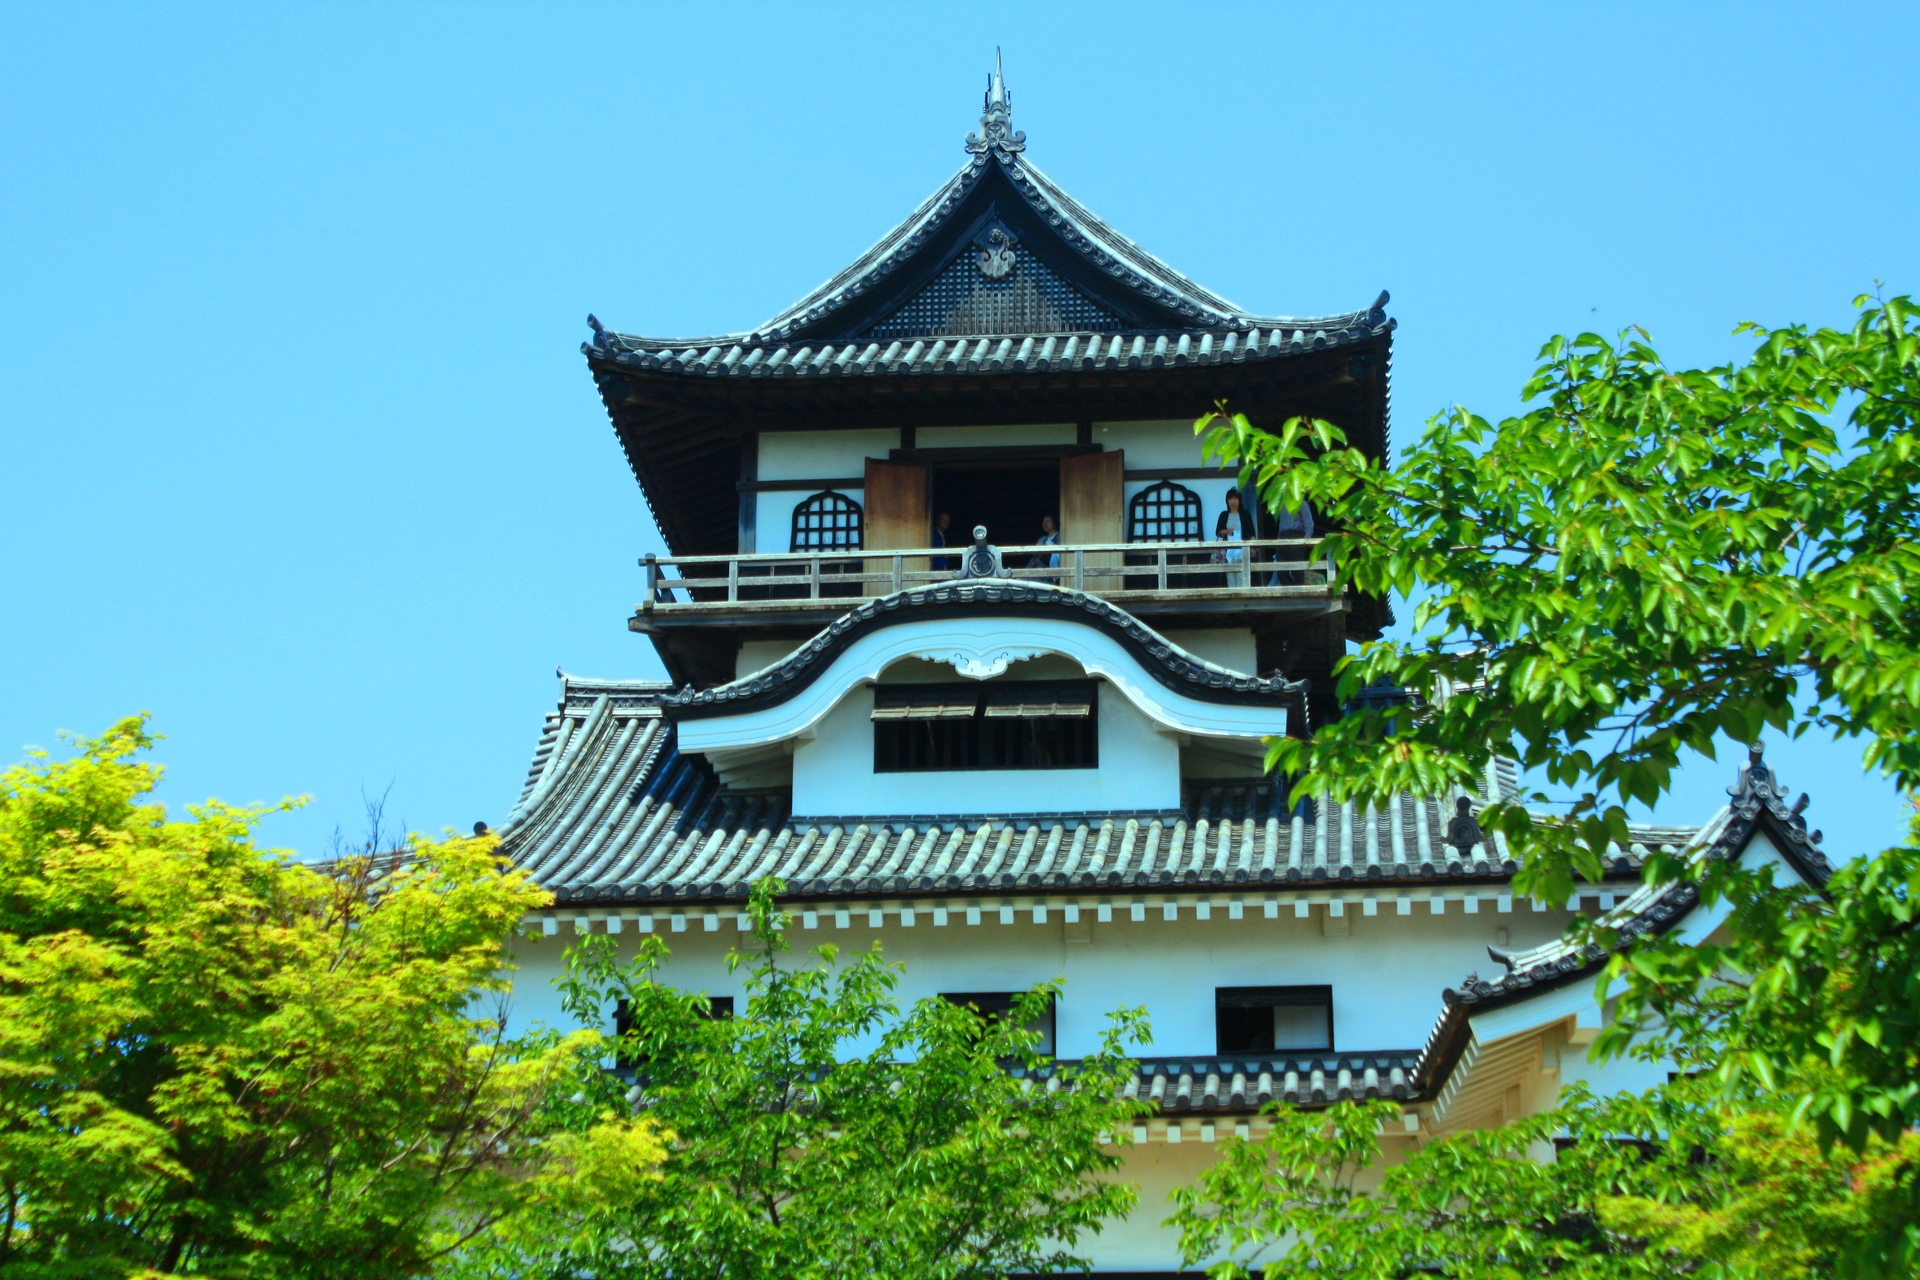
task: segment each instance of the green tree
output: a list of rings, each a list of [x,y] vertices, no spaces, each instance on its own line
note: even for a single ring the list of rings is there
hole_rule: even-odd
[[[674,990],[659,980],[669,950],[654,936],[624,965],[603,937],[585,938],[569,952],[565,1005],[585,1023],[599,1022],[621,1000],[631,1021],[618,1051],[637,1066],[634,1103],[672,1138],[660,1179],[640,1186],[624,1204],[565,1205],[516,1217],[465,1259],[464,1275],[766,1278],[833,1277],[987,1277],[1085,1268],[1073,1246],[1134,1205],[1135,1191],[1111,1177],[1142,1104],[1118,1097],[1133,1071],[1123,1045],[1148,1038],[1143,1014],[1115,1013],[1095,1055],[1070,1065],[1041,1056],[1030,1023],[1058,993],[1054,985],[1023,994],[1010,1016],[995,1020],[935,997],[902,1010],[892,996],[899,973],[875,948],[842,961],[831,946],[818,948],[812,965],[787,961],[787,915],[775,906],[778,880],[757,885],[750,904],[757,950],[730,955],[730,965],[746,967],[746,1001],[738,1017],[712,1018],[704,995]],[[601,1072],[570,1103],[577,1124],[625,1112],[627,1084]]]
[[[1685,1274],[1729,1280],[1785,1280],[1836,1274],[1876,1232],[1876,1217],[1900,1205],[1899,1167],[1920,1153],[1920,1136],[1906,1135],[1891,1144],[1872,1139],[1864,1156],[1823,1146],[1776,1103],[1754,1094],[1733,1108],[1717,1089],[1696,1080],[1638,1095],[1599,1099],[1575,1090],[1556,1111],[1432,1142],[1391,1163],[1382,1159],[1381,1128],[1397,1119],[1398,1105],[1342,1103],[1324,1112],[1278,1111],[1268,1134],[1257,1141],[1234,1139],[1196,1185],[1176,1192],[1176,1223],[1188,1264],[1223,1255],[1212,1274],[1239,1277],[1261,1268],[1271,1278],[1326,1271],[1356,1280],[1396,1280],[1422,1272],[1472,1280],[1549,1275],[1587,1280],[1629,1280]],[[1865,1268],[1864,1274],[1905,1274]]]
[[[1414,637],[1365,646],[1339,673],[1342,697],[1382,680],[1423,695],[1419,710],[1358,708],[1304,740],[1275,740],[1268,757],[1304,790],[1367,802],[1403,788],[1430,795],[1478,787],[1492,754],[1510,754],[1574,797],[1563,818],[1539,819],[1540,793],[1486,805],[1480,818],[1523,860],[1518,886],[1552,902],[1566,899],[1577,875],[1597,879],[1608,843],[1627,844],[1626,804],[1657,802],[1685,752],[1713,753],[1717,738],[1820,731],[1862,739],[1866,760],[1910,791],[1920,779],[1920,619],[1912,603],[1920,565],[1920,317],[1910,299],[1863,299],[1850,329],[1743,327],[1758,343],[1749,358],[1710,370],[1669,370],[1641,332],[1552,340],[1525,391],[1526,410],[1495,424],[1459,408],[1438,416],[1396,466],[1364,457],[1329,423],[1295,418],[1270,433],[1224,408],[1199,422],[1210,454],[1237,462],[1268,503],[1312,501],[1334,530],[1326,543],[1348,587],[1414,601]],[[1792,1122],[1872,1165],[1877,1211],[1835,1265],[1868,1273],[1920,1266],[1920,1174],[1907,1133],[1920,1123],[1920,949],[1915,927],[1920,854],[1912,844],[1844,865],[1826,886],[1806,889],[1775,883],[1771,874],[1686,858],[1650,861],[1649,880],[1692,879],[1707,903],[1731,909],[1726,941],[1695,949],[1654,937],[1617,956],[1604,980],[1624,990],[1618,1023],[1597,1048],[1694,1060],[1724,1094],[1729,1128],[1752,1087],[1785,1099]]]
[[[182,822],[143,798],[158,780],[143,719],[127,719],[65,761],[40,754],[0,775],[0,1270],[11,1276],[205,1275],[311,1277],[424,1274],[434,1257],[545,1189],[560,1168],[543,1169],[536,1122],[544,1094],[598,1051],[590,1034],[519,1055],[481,1002],[504,991],[504,941],[525,911],[545,898],[523,875],[503,869],[486,840],[456,840],[346,858],[323,870],[301,866],[251,843],[259,811],[206,803]],[[601,1161],[621,1145],[640,1164],[658,1163],[659,1146],[636,1148],[630,1129],[557,1154]]]
[[[1495,424],[1460,408],[1436,416],[1415,445],[1392,467],[1349,447],[1337,426],[1296,418],[1267,433],[1242,415],[1208,414],[1199,425],[1209,454],[1237,463],[1269,504],[1310,499],[1332,527],[1325,543],[1348,587],[1412,600],[1415,637],[1367,645],[1340,673],[1342,696],[1384,679],[1427,696],[1424,715],[1360,709],[1318,729],[1310,740],[1276,740],[1269,758],[1309,790],[1360,799],[1478,787],[1491,754],[1512,754],[1574,795],[1568,819],[1542,825],[1523,803],[1489,805],[1485,818],[1527,856],[1521,886],[1564,901],[1577,871],[1597,879],[1607,842],[1627,843],[1625,802],[1657,802],[1684,752],[1712,753],[1719,734],[1750,743],[1767,728],[1798,733],[1814,728],[1864,738],[1867,759],[1909,790],[1920,782],[1920,616],[1911,603],[1920,573],[1920,319],[1908,298],[1863,305],[1851,330],[1742,327],[1759,341],[1748,360],[1709,370],[1670,370],[1637,330],[1612,343],[1593,334],[1551,340],[1523,394],[1531,408]]]

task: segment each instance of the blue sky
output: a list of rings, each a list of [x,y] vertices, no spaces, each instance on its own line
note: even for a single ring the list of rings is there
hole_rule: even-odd
[[[0,602],[0,750],[150,710],[166,738],[167,801],[313,799],[264,835],[308,853],[359,821],[360,794],[392,787],[391,813],[426,831],[505,816],[556,690],[554,667],[597,676],[658,674],[650,648],[623,624],[641,589],[635,558],[660,545],[577,352],[588,310],[627,331],[685,335],[752,327],[842,266],[957,168],[997,43],[1032,160],[1115,225],[1208,286],[1260,312],[1349,311],[1393,290],[1396,438],[1450,402],[1504,414],[1549,333],[1645,324],[1671,361],[1703,364],[1739,354],[1739,320],[1840,322],[1858,291],[1920,291],[1919,8],[1909,5],[1540,6],[976,5],[960,6],[8,6],[0,12],[0,517],[8,566]],[[1798,742],[1772,754],[1837,853],[1898,838],[1899,798],[1860,770],[1856,745]],[[1688,770],[1664,814],[1704,818],[1733,774],[1729,758]]]

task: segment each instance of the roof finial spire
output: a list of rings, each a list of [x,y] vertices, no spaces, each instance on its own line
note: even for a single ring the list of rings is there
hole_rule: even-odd
[[[996,48],[996,64],[988,79],[988,86],[984,99],[981,134],[968,134],[965,148],[974,155],[993,154],[1004,163],[1011,163],[1013,156],[1024,150],[1025,133],[1012,131],[1010,123],[1011,96],[1005,86],[1000,49]]]

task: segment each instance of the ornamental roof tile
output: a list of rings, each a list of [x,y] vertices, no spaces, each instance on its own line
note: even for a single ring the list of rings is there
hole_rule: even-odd
[[[779,702],[811,683],[852,641],[877,628],[906,622],[921,614],[965,612],[975,616],[1062,614],[1110,633],[1141,662],[1141,667],[1171,691],[1204,700],[1287,704],[1304,710],[1306,685],[1276,677],[1250,677],[1202,659],[1170,642],[1126,611],[1096,595],[1041,583],[1007,579],[980,579],[915,588],[872,599],[850,609],[782,660],[745,678],[704,690],[687,689],[663,695],[661,705],[671,719],[690,719]]]
[[[1188,780],[1179,810],[1121,813],[791,816],[789,791],[726,789],[701,759],[680,754],[666,708],[672,689],[656,683],[567,679],[558,709],[549,715],[520,801],[501,828],[505,852],[562,902],[607,904],[672,899],[741,900],[755,880],[777,874],[797,897],[828,898],[1127,889],[1183,892],[1235,885],[1287,889],[1465,884],[1507,881],[1517,868],[1499,849],[1476,848],[1468,858],[1443,843],[1451,806],[1403,795],[1382,811],[1327,806],[1325,823],[1311,805],[1294,814],[1281,807],[1271,779]],[[1690,829],[1636,828],[1637,843],[1613,860],[1613,874],[1633,877],[1648,849],[1679,850],[1694,835]]]
[[[1212,328],[1189,332],[1094,332],[1026,333],[882,339],[782,341],[739,335],[689,339],[662,339],[625,335],[598,327],[584,351],[620,367],[706,378],[772,378],[813,379],[899,375],[1027,373],[1149,369],[1246,364],[1367,341],[1391,330],[1394,323],[1384,315],[1385,293],[1371,310],[1311,320],[1268,322],[1242,330]]]
[[[1138,1060],[1137,1080],[1122,1091],[1122,1096],[1152,1101],[1160,1113],[1253,1113],[1274,1100],[1305,1106],[1325,1105],[1344,1100],[1409,1099],[1415,1097],[1414,1072],[1420,1054],[1415,1049],[1364,1052],[1342,1051],[1291,1052],[1240,1057],[1152,1058]]]
[[[1220,363],[1295,353],[1389,331],[1384,291],[1371,309],[1333,316],[1301,318],[1255,314],[1194,282],[1096,216],[1025,157],[1025,135],[1010,129],[1011,98],[996,71],[985,103],[981,133],[968,138],[966,163],[914,210],[838,273],[753,331],[703,339],[651,339],[611,333],[590,317],[595,336],[587,351],[647,367],[714,376],[785,376],[1159,367],[1163,364]],[[1010,350],[1029,335],[1058,338],[1044,357]],[[1145,350],[1170,333],[1192,338],[1178,354]],[[968,335],[935,343],[887,342],[887,338],[941,336]]]
[[[1597,922],[1615,933],[1612,947],[1575,934],[1520,953],[1489,947],[1489,956],[1507,972],[1493,981],[1470,972],[1459,987],[1444,990],[1445,1007],[1422,1052],[1419,1073],[1424,1088],[1436,1088],[1457,1061],[1468,1040],[1468,1021],[1473,1014],[1595,976],[1615,951],[1626,949],[1642,938],[1671,930],[1700,903],[1698,891],[1690,881],[1668,881],[1639,887]],[[1756,832],[1764,831],[1797,873],[1814,886],[1824,885],[1832,866],[1819,848],[1820,832],[1809,832],[1802,814],[1808,798],[1803,793],[1791,808],[1772,768],[1764,763],[1761,744],[1755,743],[1729,794],[1732,800],[1687,843],[1699,861],[1739,859]]]

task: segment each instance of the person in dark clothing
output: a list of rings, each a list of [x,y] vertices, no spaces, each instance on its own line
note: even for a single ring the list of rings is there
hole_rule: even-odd
[[[1215,541],[1238,544],[1255,537],[1255,526],[1251,513],[1243,509],[1240,492],[1236,489],[1229,489],[1226,498],[1226,508],[1216,520]],[[1244,565],[1247,558],[1247,547],[1233,545],[1215,551],[1215,562],[1238,566]],[[1230,571],[1228,577],[1229,585],[1244,585],[1244,568]]]
[[[950,513],[940,511],[935,518],[930,537],[930,546],[942,549],[948,545],[948,533],[951,523]],[[933,557],[930,563],[933,570],[940,571],[951,571],[959,569],[959,562],[956,557]]]
[[[1214,535],[1216,540],[1250,540],[1255,537],[1255,526],[1251,512],[1243,509],[1240,492],[1236,489],[1229,489],[1226,498],[1226,509],[1218,516]]]

